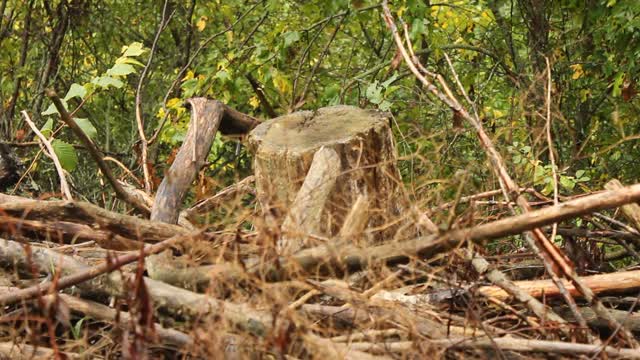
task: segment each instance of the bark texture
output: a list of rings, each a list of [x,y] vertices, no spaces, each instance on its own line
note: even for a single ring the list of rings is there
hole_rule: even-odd
[[[302,111],[267,121],[256,127],[250,134],[249,141],[253,153],[257,195],[264,212],[274,213],[285,219],[291,205],[294,201],[310,168],[315,153],[322,147],[334,150],[340,158],[340,172],[322,213],[319,231],[329,236],[337,234],[358,196],[366,196],[369,200],[369,228],[384,227],[385,231],[379,231],[374,236],[378,239],[393,233],[396,226],[382,226],[395,222],[406,205],[406,201],[400,189],[400,176],[396,164],[396,150],[387,114],[348,106],[334,106],[313,111]]]

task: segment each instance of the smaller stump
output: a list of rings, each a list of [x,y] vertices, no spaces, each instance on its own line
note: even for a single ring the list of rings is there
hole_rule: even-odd
[[[249,143],[254,155],[254,167],[258,199],[264,211],[274,213],[281,219],[285,217],[309,170],[315,153],[322,147],[333,149],[340,159],[340,173],[324,207],[320,221],[320,235],[333,236],[338,233],[355,201],[361,194],[368,200],[369,214],[368,227],[380,229],[372,233],[374,240],[390,239],[397,229],[398,216],[408,205],[400,188],[401,181],[396,162],[396,152],[388,114],[349,106],[333,106],[313,111],[302,111],[270,120],[259,125],[250,134]]]

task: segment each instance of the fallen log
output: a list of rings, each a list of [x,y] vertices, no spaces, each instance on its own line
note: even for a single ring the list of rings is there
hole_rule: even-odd
[[[416,342],[410,341],[390,342],[378,344],[376,343],[353,343],[348,348],[357,351],[365,351],[375,353],[404,352],[418,349],[421,344],[426,348],[431,348],[435,346],[450,349],[495,349],[524,352],[537,352],[547,354],[579,355],[596,356],[599,354],[605,354],[611,357],[627,359],[640,359],[640,350],[625,348],[621,349],[611,346],[604,346],[596,344],[586,344],[555,341],[520,339],[509,337],[502,337],[498,338],[459,338],[428,340]]]
[[[253,334],[263,336],[272,328],[272,318],[270,314],[252,309],[248,305],[237,304],[215,299],[206,295],[193,292],[145,277],[144,282],[154,305],[176,315],[185,316],[191,316],[218,315],[236,327]],[[62,276],[58,282],[62,288],[65,276],[76,276],[89,273],[100,266],[90,267],[70,256],[64,255],[47,248],[31,247],[28,252],[24,245],[13,241],[0,239],[0,263],[11,267],[15,266],[30,271],[34,268],[53,277],[54,273],[58,272]],[[122,278],[134,276],[115,271],[107,274],[99,273],[94,277],[87,277],[85,281],[72,283],[83,293],[89,295],[99,293],[113,296],[123,296],[125,289],[124,282],[132,279]],[[50,290],[51,281],[38,285],[34,292],[31,288],[0,295],[0,303],[4,305],[12,304],[20,300],[29,300]],[[29,291],[30,296],[21,296],[22,291]]]
[[[0,194],[0,214],[12,216],[16,218],[33,220],[62,221],[88,225],[95,229],[107,231],[130,239],[148,242],[158,242],[176,235],[183,235],[190,232],[181,226],[151,221],[133,216],[116,213],[85,202],[74,202],[57,200],[51,201],[33,200]]]
[[[79,243],[91,241],[95,241],[101,248],[118,251],[139,250],[145,243],[127,238],[109,231],[94,229],[87,225],[64,221],[60,221],[46,222],[34,220],[27,220],[6,216],[0,218],[0,233],[9,238],[27,238],[31,241],[38,239],[44,239],[58,243]]]

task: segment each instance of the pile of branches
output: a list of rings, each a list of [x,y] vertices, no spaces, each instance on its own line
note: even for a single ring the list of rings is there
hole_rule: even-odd
[[[283,255],[276,245],[283,235],[282,219],[255,210],[247,201],[253,194],[253,177],[246,178],[188,209],[179,211],[191,184],[208,153],[215,133],[245,133],[258,122],[213,100],[191,99],[192,120],[185,142],[155,195],[119,183],[104,163],[100,150],[81,132],[53,92],[49,93],[63,119],[83,142],[114,189],[115,195],[131,207],[131,214],[118,213],[72,199],[60,170],[62,200],[36,200],[0,194],[0,262],[5,270],[0,277],[0,302],[3,306],[0,353],[11,358],[157,358],[344,358],[353,359],[506,357],[574,357],[639,358],[640,315],[635,312],[640,286],[640,269],[606,267],[612,260],[640,259],[640,184],[625,186],[614,180],[602,191],[569,198],[547,198],[530,189],[522,188],[513,180],[474,111],[466,111],[442,77],[425,69],[414,55],[408,38],[403,39],[385,2],[385,19],[408,66],[425,87],[473,127],[502,188],[468,196],[421,211],[416,222],[423,235],[360,247],[353,240],[369,230],[356,202],[338,235],[318,246]],[[472,225],[438,229],[430,219],[430,214],[458,206],[475,207],[479,202],[493,206],[491,219],[485,216]],[[224,223],[201,224],[202,213],[227,213]],[[626,223],[599,212],[619,208]],[[562,249],[554,241],[559,234],[566,242]],[[569,226],[575,218],[582,218],[580,227]],[[595,240],[608,246],[595,246]]]

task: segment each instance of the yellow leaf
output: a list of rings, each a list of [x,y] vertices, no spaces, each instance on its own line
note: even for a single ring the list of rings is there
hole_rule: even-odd
[[[582,67],[582,64],[575,64],[570,66],[571,68],[574,72],[572,76],[573,81],[578,79],[584,75],[584,71]]]
[[[249,104],[255,109],[260,105],[260,103],[259,99],[255,96],[254,96],[249,100]]]
[[[404,13],[407,9],[405,6],[403,6],[397,11],[397,15],[400,19]]]
[[[201,33],[204,29],[205,29],[207,24],[206,22],[208,19],[209,18],[205,16],[201,16],[199,20],[197,21],[196,26]]]
[[[286,94],[290,88],[290,85],[288,80],[286,77],[279,74],[276,74],[273,78],[273,83],[276,88],[283,94]]]
[[[183,77],[182,81],[186,81],[194,78],[194,72],[191,70],[190,69],[184,77]]]
[[[591,95],[591,90],[587,89],[584,89],[580,91],[580,97],[582,102],[586,102],[587,98]]]
[[[179,98],[173,98],[168,100],[166,105],[168,109],[169,108],[177,108],[181,103],[181,99]]]
[[[165,112],[163,108],[161,106],[156,115],[156,117],[160,119],[164,118],[165,114]]]

